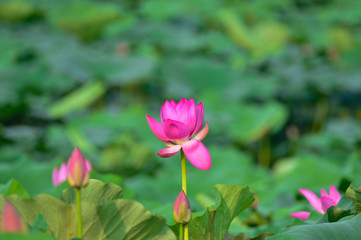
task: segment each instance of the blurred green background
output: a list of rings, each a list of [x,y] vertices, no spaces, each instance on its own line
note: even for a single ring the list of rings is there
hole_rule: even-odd
[[[56,1],[34,0],[0,0],[0,184],[6,184],[12,177],[20,182],[33,196],[44,191],[56,195],[64,186],[53,189],[51,182],[51,169],[67,160],[75,146],[79,147],[94,166],[92,177],[122,185],[125,197],[138,200],[154,213],[160,213],[172,224],[172,205],[180,189],[180,163],[178,155],[168,159],[159,158],[155,153],[165,146],[152,134],[145,117],[146,113],[158,119],[161,106],[168,99],[194,98],[196,103],[203,102],[205,109],[205,120],[209,122],[210,132],[204,142],[211,154],[213,163],[210,171],[201,171],[188,164],[190,201],[195,212],[213,204],[214,184],[250,185],[258,197],[257,208],[244,213],[232,224],[231,233],[246,232],[253,236],[261,231],[275,232],[293,221],[289,214],[298,210],[312,210],[297,191],[299,187],[317,191],[334,183],[341,191],[353,180],[356,187],[361,185],[360,143],[361,135],[361,1],[335,0],[201,0],[197,1],[185,0],[68,0]]]

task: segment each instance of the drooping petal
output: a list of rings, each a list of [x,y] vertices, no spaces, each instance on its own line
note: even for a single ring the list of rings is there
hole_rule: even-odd
[[[334,185],[331,185],[329,191],[329,196],[331,199],[337,203],[340,201],[341,197],[341,195],[337,190]]]
[[[321,213],[323,213],[321,202],[319,198],[312,192],[308,190],[304,189],[299,189],[299,192],[304,195],[311,205],[317,211]]]
[[[175,145],[175,146],[167,148],[161,150],[157,153],[160,157],[167,158],[172,156],[179,152],[180,148],[181,150],[181,145]]]
[[[179,117],[179,121],[183,123],[188,126],[190,132],[191,134],[194,130],[196,125],[196,110],[195,106],[194,101],[193,99],[188,100],[190,101],[184,103],[183,107],[180,109],[178,109],[179,104],[177,107],[177,112]]]
[[[321,197],[320,199],[322,207],[323,213],[326,212],[327,209],[332,206],[336,206],[338,204],[330,198],[328,197]]]
[[[294,218],[298,218],[302,220],[302,221],[306,221],[308,218],[310,214],[310,212],[302,211],[298,211],[300,212],[296,212],[289,215]]]
[[[169,141],[169,139],[165,134],[162,126],[158,121],[146,114],[146,117],[149,125],[152,131],[157,138],[163,141]]]
[[[189,136],[189,131],[188,126],[178,121],[173,120],[169,119],[166,119],[163,124],[163,127],[165,135],[170,139],[181,139],[185,138]]]
[[[161,119],[162,125],[166,119],[169,119],[179,121],[179,118],[175,107],[167,100],[163,105],[161,108]]]
[[[207,136],[209,131],[209,128],[208,121],[205,126],[195,137],[195,139],[199,140],[200,141],[201,141]]]
[[[209,170],[211,166],[211,158],[209,153],[207,149],[200,141],[196,139],[192,139],[192,140],[185,142],[182,144],[182,148],[186,156],[191,163],[197,168],[203,170]]]
[[[204,118],[204,109],[203,104],[201,101],[196,107],[196,125],[194,130],[192,134],[191,134],[192,136],[200,131],[201,128],[203,124]]]

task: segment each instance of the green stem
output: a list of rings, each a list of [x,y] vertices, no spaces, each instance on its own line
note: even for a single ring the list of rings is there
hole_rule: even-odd
[[[184,225],[183,224],[179,224],[179,240],[184,240]]]
[[[182,149],[181,152],[181,158],[182,176],[182,189],[187,196],[187,179],[186,162],[186,158],[184,153]],[[189,240],[189,234],[188,225],[186,224],[179,224],[182,225],[182,231],[184,227],[184,240]],[[180,229],[181,231],[181,226]],[[183,240],[182,238],[181,240]]]
[[[181,159],[182,175],[182,189],[187,196],[187,179],[186,162],[186,158],[184,153],[182,149],[181,152]]]
[[[82,238],[82,225],[81,210],[81,206],[80,201],[81,203],[80,194],[80,188],[76,188],[76,193],[77,209],[78,225],[78,238]]]

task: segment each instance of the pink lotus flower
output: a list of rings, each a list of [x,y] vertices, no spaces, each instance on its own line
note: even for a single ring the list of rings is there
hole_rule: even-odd
[[[311,205],[315,210],[322,214],[324,214],[329,207],[332,206],[336,206],[340,199],[341,199],[341,195],[333,185],[331,185],[329,190],[329,194],[323,189],[321,189],[321,197],[319,198],[312,192],[308,190],[304,189],[299,189],[299,192],[304,195]],[[305,221],[309,218],[310,212],[300,211],[301,212],[296,212],[292,214],[289,215],[294,218],[299,218],[304,221]]]
[[[161,150],[157,153],[161,157],[166,158],[174,155],[182,149],[190,162],[196,167],[202,170],[209,170],[211,166],[211,157],[206,147],[200,142],[207,136],[209,129],[208,123],[206,123],[205,127],[201,130],[204,118],[204,108],[202,102],[201,102],[196,106],[193,99],[188,100],[182,99],[178,104],[174,101],[166,101],[161,108],[161,123],[148,115],[146,115],[148,123],[154,135],[162,141],[168,148]]]
[[[14,207],[10,202],[6,201],[4,207],[2,214],[2,217],[0,227],[1,232],[12,233],[25,233],[29,230],[26,224],[21,218],[17,211]]]
[[[53,168],[52,176],[52,180],[53,184],[55,187],[67,180],[68,174],[68,169],[67,164],[63,163],[62,163],[59,169],[56,167]],[[92,171],[92,167],[89,161],[85,159],[85,164],[88,171]],[[70,161],[71,157],[69,160]]]
[[[190,203],[186,195],[183,190],[182,190],[176,199],[173,210],[173,216],[176,223],[185,224],[189,222],[190,221],[192,216],[191,212],[191,208]]]
[[[90,164],[87,164],[87,162],[80,151],[76,146],[68,162],[67,168],[68,170],[68,181],[71,187],[75,187],[78,188],[86,186],[88,182],[89,176],[89,172],[91,168]]]
[[[55,187],[59,185],[67,179],[67,165],[64,163],[62,163],[58,171],[57,167],[55,167],[53,168],[52,179],[53,184]]]

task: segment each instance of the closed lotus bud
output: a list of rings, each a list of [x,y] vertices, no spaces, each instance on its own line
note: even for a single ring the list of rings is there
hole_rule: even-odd
[[[186,195],[182,189],[175,202],[173,210],[173,216],[176,223],[183,224],[190,222],[192,216],[191,212],[191,208],[190,203]]]
[[[1,232],[6,233],[24,233],[28,232],[28,228],[26,224],[21,218],[17,211],[14,207],[10,202],[6,201],[4,207],[2,214],[1,224],[0,227]]]
[[[88,182],[89,178],[89,171],[91,168],[90,163],[85,160],[85,159],[78,148],[76,147],[73,152],[68,162],[68,181],[70,186],[73,187],[78,188],[86,186]]]

